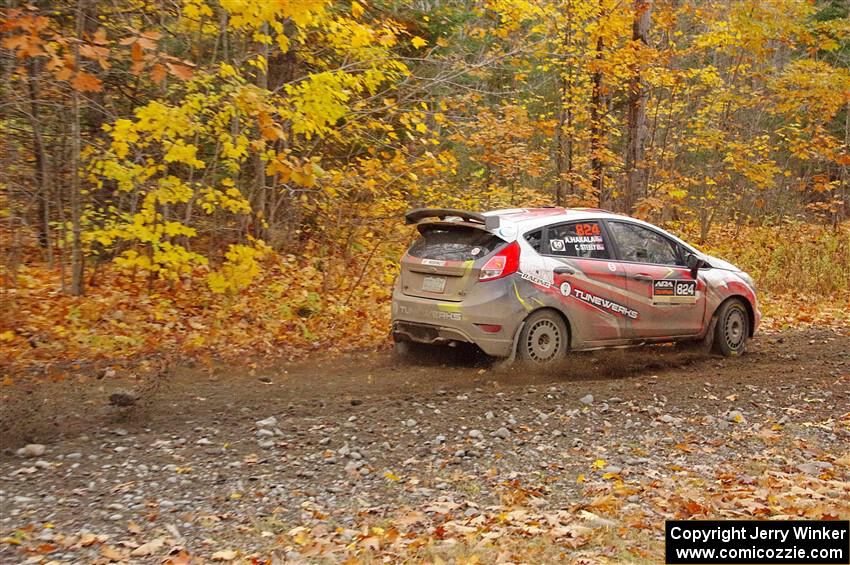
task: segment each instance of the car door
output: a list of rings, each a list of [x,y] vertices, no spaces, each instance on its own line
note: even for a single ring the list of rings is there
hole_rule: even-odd
[[[659,338],[697,335],[702,331],[706,305],[705,282],[698,277],[694,279],[685,264],[685,250],[681,245],[659,232],[648,227],[630,222],[608,219],[606,226],[611,234],[617,255],[625,269],[626,284],[629,306],[638,313],[631,325],[634,338]]]
[[[540,252],[547,260],[547,267],[553,271],[553,287],[559,293],[574,329],[581,337],[579,347],[589,347],[629,340],[628,322],[630,318],[630,311],[627,307],[625,269],[614,258],[608,236],[602,223],[596,220],[581,220],[550,225],[545,229]]]

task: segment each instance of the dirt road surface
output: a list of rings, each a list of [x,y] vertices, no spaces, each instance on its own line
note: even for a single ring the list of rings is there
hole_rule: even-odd
[[[668,346],[573,355],[562,367],[544,372],[522,366],[503,371],[470,349],[446,350],[402,364],[388,352],[369,352],[263,368],[178,368],[131,408],[111,406],[108,399],[114,391],[144,389],[145,382],[125,377],[74,379],[21,388],[4,396],[0,426],[4,451],[0,459],[0,538],[0,561],[109,561],[102,549],[105,539],[129,551],[160,535],[195,555],[208,557],[225,546],[268,554],[277,551],[279,535],[307,522],[354,528],[366,515],[387,516],[437,500],[467,504],[467,514],[485,506],[504,504],[507,492],[529,492],[536,508],[571,509],[588,497],[587,486],[613,478],[635,484],[661,484],[683,477],[713,482],[724,469],[745,483],[773,470],[825,483],[826,502],[850,510],[850,336],[829,329],[775,333],[756,337],[744,358],[728,359],[710,356],[699,350]],[[665,511],[651,505],[646,490],[630,495],[628,502],[660,517]],[[133,561],[160,562],[165,548],[146,557],[142,551]],[[79,543],[90,533],[102,537],[95,543]]]

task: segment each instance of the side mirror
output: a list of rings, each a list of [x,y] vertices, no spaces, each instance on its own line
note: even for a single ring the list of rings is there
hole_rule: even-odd
[[[693,279],[696,279],[700,267],[702,263],[701,259],[693,253],[688,253],[686,257],[686,266],[690,269],[690,273]]]

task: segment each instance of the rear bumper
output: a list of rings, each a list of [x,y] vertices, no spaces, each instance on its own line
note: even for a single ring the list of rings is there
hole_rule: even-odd
[[[476,345],[489,356],[506,357],[510,355],[515,332],[524,317],[522,311],[516,313],[510,312],[510,302],[503,299],[503,293],[482,302],[476,302],[473,295],[460,303],[442,302],[436,300],[405,295],[397,289],[393,293],[392,312],[392,336],[397,340],[431,344],[448,344],[452,342],[468,342]],[[495,333],[485,332],[479,325],[499,325],[502,329]]]
[[[471,337],[461,330],[437,325],[426,324],[401,320],[395,320],[392,325],[392,332],[394,339],[401,341],[411,341],[421,343],[446,345],[455,342],[462,342],[475,343]]]

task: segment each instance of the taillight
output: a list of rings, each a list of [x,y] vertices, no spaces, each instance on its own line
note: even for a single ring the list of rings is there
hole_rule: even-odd
[[[519,267],[520,249],[518,242],[512,242],[497,254],[490,258],[480,271],[479,280],[482,281],[495,280],[517,272]]]

